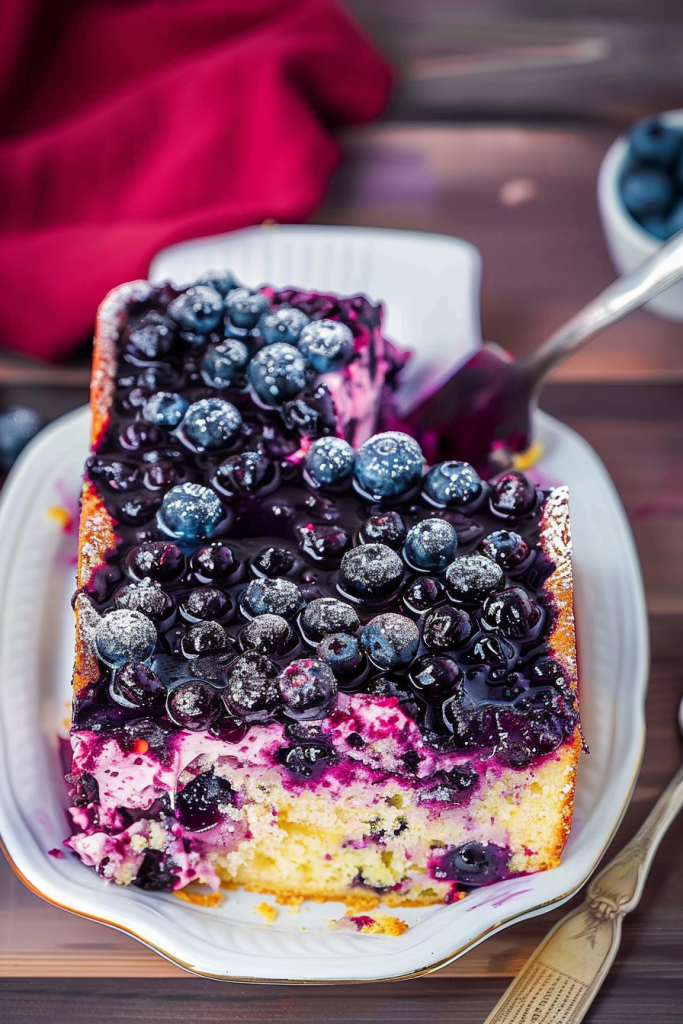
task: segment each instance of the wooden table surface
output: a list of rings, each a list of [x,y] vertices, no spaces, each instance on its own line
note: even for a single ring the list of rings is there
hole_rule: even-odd
[[[318,222],[399,227],[461,235],[478,245],[484,257],[482,312],[484,334],[520,354],[541,342],[548,332],[611,280],[612,271],[599,228],[594,194],[596,169],[613,133],[602,128],[432,127],[389,124],[349,134],[345,140],[346,159]],[[435,975],[418,981],[368,986],[300,989],[222,984],[192,978],[124,936],[46,905],[24,888],[4,862],[0,864],[0,1021],[178,1021],[425,1021],[475,1024],[481,1021],[563,909],[508,929]],[[633,526],[643,566],[652,635],[652,672],[648,704],[648,738],[645,760],[631,806],[610,851],[613,855],[630,837],[683,757],[675,723],[677,704],[683,690],[683,662],[680,656],[683,606],[683,327],[639,313],[607,332],[565,366],[543,396],[542,407],[577,429],[594,446],[612,474]],[[627,918],[619,958],[587,1019],[593,1024],[683,1021],[683,821],[678,821],[662,844],[640,908]],[[41,408],[48,419],[85,402],[88,371],[84,358],[60,368],[47,368],[8,356],[0,357],[0,402],[23,401]]]

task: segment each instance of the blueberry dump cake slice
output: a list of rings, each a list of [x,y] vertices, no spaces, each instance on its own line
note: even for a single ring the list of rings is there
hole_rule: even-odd
[[[487,485],[467,464],[446,462],[427,469],[418,442],[400,431],[383,431],[382,412],[403,359],[381,334],[381,310],[361,297],[345,299],[288,290],[250,291],[219,275],[182,290],[136,282],[112,291],[98,313],[92,392],[92,450],[85,471],[80,530],[72,733],[72,850],[105,878],[149,890],[172,891],[194,881],[274,894],[280,901],[339,899],[357,907],[422,905],[457,900],[473,887],[557,865],[570,826],[579,738],[568,496],[565,487],[542,491],[521,473],[509,472]]]

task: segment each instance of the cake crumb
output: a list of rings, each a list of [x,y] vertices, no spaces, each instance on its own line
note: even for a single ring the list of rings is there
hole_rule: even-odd
[[[173,895],[177,898],[181,900],[197,906],[212,908],[218,907],[223,902],[223,894],[219,892],[201,893],[190,891],[185,889],[174,891]]]
[[[351,911],[347,911],[342,919],[330,922],[331,926],[335,928],[352,928],[362,934],[383,935],[398,937],[405,933],[409,927],[407,923],[400,919],[386,914],[376,914],[372,916],[365,914],[358,915]]]
[[[278,917],[278,910],[271,904],[270,904],[265,901],[253,908],[253,913],[261,915],[268,924],[272,924]]]

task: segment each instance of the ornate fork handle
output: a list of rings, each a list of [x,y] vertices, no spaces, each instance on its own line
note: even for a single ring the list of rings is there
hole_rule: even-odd
[[[683,805],[683,766],[664,791],[651,812],[632,840],[590,883],[584,903],[561,920],[536,950],[486,1020],[484,1024],[578,1024],[583,1019],[615,958],[620,942],[623,917],[638,905],[654,855],[665,833]]]

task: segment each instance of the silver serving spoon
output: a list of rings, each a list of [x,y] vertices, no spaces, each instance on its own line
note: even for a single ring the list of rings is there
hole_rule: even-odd
[[[620,944],[623,917],[638,905],[655,854],[667,830],[683,806],[683,767],[681,767],[662,794],[643,824],[630,842],[589,884],[583,904],[565,916],[553,929],[533,954],[486,1020],[483,1024],[519,1024],[532,1021],[537,1024],[579,1024],[589,1009],[615,958]],[[683,733],[683,698],[678,709],[679,730]]]
[[[540,392],[550,373],[562,362],[601,332],[683,277],[683,230],[636,269],[618,279],[556,332],[529,358],[517,360],[496,344],[486,344],[460,367],[448,381],[423,401],[410,416],[407,425],[419,440],[430,463],[450,458],[470,462],[482,475],[489,476],[511,465],[513,456],[529,447],[532,437],[532,416]]]

